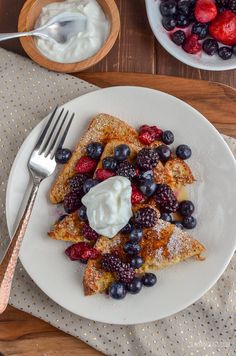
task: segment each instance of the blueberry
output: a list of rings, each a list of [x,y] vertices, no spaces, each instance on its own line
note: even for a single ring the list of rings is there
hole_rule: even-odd
[[[171,131],[167,130],[163,132],[162,136],[161,140],[162,138],[162,142],[168,145],[172,144],[174,141],[174,135]]]
[[[222,46],[224,47],[220,47],[218,51],[218,55],[219,55],[221,59],[226,60],[230,59],[231,58],[233,53],[231,48],[226,46]]]
[[[120,162],[126,160],[129,155],[130,157],[130,150],[129,146],[128,146],[125,144],[121,144],[117,146],[114,151],[114,156],[116,160]]]
[[[236,44],[232,46],[232,51],[235,56],[236,54]]]
[[[143,265],[144,261],[141,256],[136,256],[132,257],[132,258],[130,262],[131,267],[135,269],[137,269],[141,267]]]
[[[138,177],[139,181],[152,180],[153,180],[153,170],[148,170],[150,171],[143,171],[139,173]]]
[[[163,17],[162,20],[162,24],[164,28],[168,31],[170,31],[174,29],[176,25],[176,20],[174,18],[168,17]]]
[[[181,159],[185,160],[191,157],[192,153],[191,148],[188,146],[184,144],[177,146],[176,153],[177,157],[181,158]]]
[[[177,45],[179,46],[183,44],[185,42],[186,38],[185,32],[181,30],[176,30],[178,31],[173,32],[171,36],[172,41]]]
[[[66,148],[60,148],[56,151],[55,158],[56,162],[60,164],[64,164],[71,158],[72,154],[70,150]]]
[[[85,194],[89,192],[90,189],[99,183],[99,181],[91,178],[90,178],[86,180],[83,185],[83,190]]]
[[[133,223],[131,219],[120,231],[121,233],[128,234],[132,231],[133,227]]]
[[[160,217],[162,220],[166,221],[171,223],[172,221],[172,216],[170,214],[166,213],[162,213]]]
[[[199,39],[203,39],[207,36],[208,30],[208,24],[206,23],[201,23],[197,22],[193,24],[192,29],[192,34],[194,34],[198,35]]]
[[[183,224],[179,221],[173,221],[172,223],[178,228],[182,230],[183,230]]]
[[[80,258],[79,261],[80,262],[83,264],[87,264],[88,260],[89,259],[86,259]]]
[[[152,273],[145,273],[143,277],[142,278],[142,282],[144,286],[149,287],[150,287],[156,284],[157,280],[156,275]]]
[[[160,161],[163,162],[163,163],[168,161],[168,160],[171,156],[171,151],[169,147],[165,145],[161,145],[157,147],[157,153],[158,151]]]
[[[207,39],[203,42],[203,46],[202,47],[204,52],[208,55],[212,56],[216,53],[217,53],[219,46],[217,41],[213,39]]]
[[[139,186],[139,190],[146,196],[149,197],[153,195],[155,193],[156,189],[156,183],[150,180],[145,180],[147,181],[143,181]]]
[[[176,17],[176,21],[177,21],[176,23],[177,27],[183,28],[187,28],[185,27],[189,26],[190,23],[189,18],[182,14],[178,14]]]
[[[130,241],[126,242],[124,246],[124,250],[127,254],[131,255],[135,255],[139,253],[141,249],[140,245],[139,245],[134,241]]]
[[[167,0],[169,1],[162,2],[160,6],[160,11],[163,17],[164,16],[170,17],[174,15],[175,15],[176,11],[176,2],[172,0]]]
[[[132,294],[136,294],[140,292],[142,288],[142,282],[141,278],[135,277],[132,281],[132,282],[127,285],[127,290]]]
[[[143,233],[142,229],[133,229],[130,234],[129,237],[130,241],[132,241],[139,242],[141,239],[143,235]]]
[[[183,222],[183,226],[187,229],[191,229],[195,228],[197,224],[197,220],[192,216],[186,216],[188,217],[184,217]]]
[[[183,0],[181,1],[179,1],[177,5],[178,14],[179,13],[180,13],[187,16],[189,14],[190,10],[190,5],[189,1]]]
[[[193,214],[195,208],[193,203],[192,202],[188,200],[186,200],[182,201],[179,205],[179,212],[182,216],[186,217],[184,216],[189,216]]]
[[[127,291],[125,285],[123,283],[119,282],[113,282],[109,288],[109,294],[112,298],[117,299],[123,299],[126,295]]]
[[[82,221],[86,221],[87,219],[87,209],[83,204],[78,210],[78,214],[80,218]]]
[[[86,148],[87,155],[93,159],[98,160],[100,157],[102,153],[104,148],[102,144],[98,142],[91,142]]]
[[[102,164],[104,169],[108,170],[113,171],[115,170],[117,166],[117,162],[115,158],[110,156],[111,157],[107,157],[103,159]]]
[[[65,217],[69,214],[65,214],[61,215],[58,219],[58,221],[61,221],[65,219]]]

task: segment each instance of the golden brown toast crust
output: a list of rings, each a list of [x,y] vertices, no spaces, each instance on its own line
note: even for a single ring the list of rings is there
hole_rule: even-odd
[[[171,158],[165,165],[165,169],[170,176],[171,176],[172,180],[169,185],[170,185],[172,189],[176,188],[180,186],[185,186],[185,185],[194,183],[195,179],[192,173],[190,168],[186,162],[178,158]]]
[[[141,255],[144,260],[144,265],[135,273],[141,273],[161,269],[178,263],[191,257],[199,257],[205,250],[204,246],[201,243],[194,239],[187,233],[181,230],[172,224],[159,219],[155,227],[151,229],[144,229],[144,234],[141,243]],[[103,292],[108,288],[110,283],[115,280],[114,274],[105,271],[101,268],[100,259],[96,261],[89,260],[85,271],[83,281],[85,295],[90,295]],[[122,252],[124,243],[127,241],[127,236],[119,234],[111,240],[105,237],[100,238],[95,245],[102,255],[106,253],[110,253],[116,251],[124,261],[125,257]]]
[[[59,240],[68,241],[75,243],[77,242],[88,241],[83,238],[83,237],[80,232],[82,227],[84,226],[84,222],[81,221],[78,216],[77,212],[68,215],[61,221],[57,221],[53,226],[50,232],[48,232],[49,237],[53,239]]]
[[[131,127],[125,122],[119,119],[109,115],[105,114],[99,114],[92,120],[88,128],[85,133],[81,138],[77,147],[74,151],[71,158],[68,163],[64,165],[60,172],[58,176],[55,180],[50,192],[49,196],[51,203],[55,204],[59,203],[63,201],[64,197],[68,192],[68,187],[67,183],[68,179],[74,175],[75,166],[77,162],[80,157],[86,154],[85,149],[88,144],[93,141],[95,142],[98,141],[105,144],[109,141],[116,139],[120,141],[124,141],[127,143],[131,143],[139,145],[138,135],[135,129]]]

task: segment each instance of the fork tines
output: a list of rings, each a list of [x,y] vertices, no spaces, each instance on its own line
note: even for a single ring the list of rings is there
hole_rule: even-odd
[[[53,159],[58,148],[62,148],[64,142],[73,119],[75,115],[74,113],[70,114],[68,110],[65,112],[64,108],[60,109],[59,110],[57,106],[52,113],[47,122],[38,140],[34,149],[38,151],[38,154],[43,154],[45,157],[50,156],[51,159]]]

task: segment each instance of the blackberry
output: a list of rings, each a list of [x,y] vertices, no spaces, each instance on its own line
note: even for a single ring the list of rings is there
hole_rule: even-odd
[[[224,47],[220,47],[218,51],[218,55],[224,60],[227,60],[231,58],[233,53],[231,48],[226,46],[222,46]]]
[[[185,42],[186,38],[185,32],[181,30],[176,30],[178,31],[173,32],[171,36],[172,41],[177,45],[179,46],[183,44]]]
[[[216,4],[221,7],[227,8],[228,6],[229,0],[216,0]]]
[[[81,232],[81,233],[87,240],[96,241],[98,237],[99,236],[97,232],[90,227],[90,226],[86,224],[82,227]]]
[[[88,177],[86,175],[82,174],[78,174],[68,180],[70,191],[78,194],[79,195],[84,195],[83,186]]]
[[[66,212],[67,213],[71,213],[75,211],[80,207],[81,203],[80,197],[79,197],[77,193],[73,192],[71,192],[65,196],[63,204],[64,205],[64,209]]]
[[[103,255],[101,263],[102,267],[105,271],[112,272],[118,272],[120,268],[122,263],[119,257],[115,256],[116,255],[109,253],[107,253]]]
[[[190,11],[191,6],[189,2],[190,1],[183,0],[181,1],[179,1],[177,5],[177,8],[178,12],[186,16],[188,16]]]
[[[212,56],[213,55],[216,53],[217,53],[219,46],[217,41],[213,39],[206,39],[203,43],[203,47],[202,47],[204,52],[208,55]]]
[[[177,211],[178,207],[178,202],[172,190],[168,185],[164,184],[158,184],[157,187],[154,197],[156,201],[160,206],[161,210],[168,213],[175,212]]]
[[[160,6],[160,11],[163,17],[164,16],[170,17],[174,15],[175,15],[177,10],[176,7],[176,2],[173,0],[167,0],[169,1],[162,2]]]
[[[139,168],[143,170],[149,170],[155,167],[157,164],[159,160],[159,156],[157,151],[153,149],[145,148],[144,148],[140,150],[137,156],[136,161]]]
[[[158,218],[157,212],[153,209],[149,207],[145,207],[138,210],[135,214],[134,218],[137,225],[144,228],[150,228],[155,226],[157,222]]]
[[[121,162],[118,166],[116,170],[116,173],[117,175],[125,177],[131,180],[133,178],[136,176],[136,172],[135,168],[130,162],[125,160],[126,161]]]
[[[228,4],[228,8],[233,12],[236,13],[236,0],[229,0]]]
[[[117,273],[117,276],[120,282],[122,282],[126,284],[130,283],[134,278],[135,277],[135,273],[133,268],[128,264],[122,262]]]
[[[188,17],[182,14],[178,14],[176,17],[177,25],[177,27],[184,28],[188,27],[190,23],[190,21]]]

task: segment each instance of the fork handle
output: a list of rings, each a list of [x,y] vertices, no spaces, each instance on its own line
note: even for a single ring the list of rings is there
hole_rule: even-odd
[[[8,304],[12,282],[17,262],[21,245],[29,220],[37,194],[41,180],[34,180],[33,185],[26,207],[19,223],[14,234],[12,239],[2,260],[0,264],[0,314],[4,312]]]

